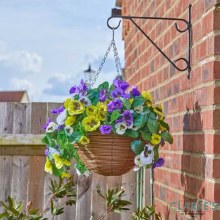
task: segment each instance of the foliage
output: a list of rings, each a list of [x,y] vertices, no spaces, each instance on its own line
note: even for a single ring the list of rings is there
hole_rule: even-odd
[[[72,161],[74,158],[76,171],[80,174],[87,174],[88,170],[81,160],[77,152],[78,148],[87,146],[90,141],[89,137],[91,132],[98,131],[103,135],[107,135],[113,133],[119,136],[126,136],[135,139],[131,143],[131,147],[136,156],[135,161],[136,166],[135,171],[141,167],[147,168],[160,166],[162,163],[156,164],[159,158],[158,150],[166,142],[172,144],[173,140],[169,130],[169,126],[165,121],[162,105],[154,105],[152,97],[150,93],[146,91],[141,92],[135,87],[130,87],[128,83],[124,81],[120,78],[116,78],[111,86],[107,81],[103,83],[96,88],[89,88],[82,80],[79,86],[73,86],[70,90],[70,97],[65,100],[62,106],[57,109],[52,110],[52,113],[57,114],[56,122],[52,122],[50,118],[45,126],[46,133],[42,141],[47,147],[46,151],[47,161],[45,166],[45,170],[57,176],[68,176],[68,171]]]
[[[100,219],[101,220],[105,217],[107,213],[112,212],[119,213],[123,211],[129,210],[128,206],[131,204],[129,201],[125,200],[122,199],[125,193],[124,189],[114,188],[116,189],[109,189],[105,195],[98,189],[97,192],[106,202],[106,210],[105,212]]]
[[[5,220],[46,220],[48,219],[43,217],[50,209],[52,216],[60,215],[62,214],[64,209],[64,205],[74,205],[76,202],[76,197],[75,184],[72,178],[68,178],[67,180],[59,178],[59,179],[58,183],[56,180],[51,180],[50,191],[51,189],[51,196],[43,210],[41,211],[37,209],[32,208],[32,203],[29,201],[24,209],[24,205],[20,202],[16,201],[16,199],[9,196],[7,202],[0,201],[0,205],[3,209],[3,211],[0,215],[0,219]]]
[[[138,208],[137,208],[133,214],[132,215],[134,218],[134,220],[149,220],[152,218],[150,217],[154,217],[155,220],[162,220],[161,215],[156,213],[155,212],[155,207],[153,206],[147,206],[142,209]]]

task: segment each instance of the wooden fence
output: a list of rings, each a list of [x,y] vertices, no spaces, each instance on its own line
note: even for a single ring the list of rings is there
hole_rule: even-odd
[[[50,196],[49,185],[49,180],[54,177],[44,172],[44,166],[45,162],[44,149],[46,147],[41,144],[41,139],[44,132],[41,128],[49,116],[53,119],[53,116],[50,115],[50,110],[59,106],[59,103],[31,103],[27,104],[13,103],[0,103],[0,200],[6,200],[7,196],[11,195],[21,201],[32,201],[34,207],[42,208],[45,204]],[[81,195],[75,206],[65,208],[64,214],[56,219],[71,220],[89,220],[92,215],[94,220],[98,220],[100,216],[105,208],[105,203],[97,194],[96,189],[98,185],[102,191],[118,186],[124,186],[126,193],[125,199],[132,201],[131,210],[121,214],[109,214],[106,219],[109,220],[128,220],[136,207],[136,173],[132,171],[120,177],[106,177],[94,174],[87,178],[83,176],[77,177],[73,168],[72,173],[77,181],[77,193]],[[144,180],[142,194],[143,192],[144,203],[149,204],[150,198],[150,191],[149,172],[146,172]],[[49,220],[52,218],[48,215]]]

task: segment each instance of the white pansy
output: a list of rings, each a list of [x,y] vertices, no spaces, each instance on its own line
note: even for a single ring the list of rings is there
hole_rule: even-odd
[[[90,100],[90,99],[85,96],[81,98],[78,100],[85,104],[85,106],[91,106],[92,104]]]
[[[59,114],[56,120],[58,125],[64,125],[65,121],[67,117],[67,110],[65,109],[64,111]]]
[[[145,145],[145,149],[140,155],[140,160],[141,160],[143,164],[147,165],[152,164],[154,158],[154,154],[153,147],[152,147],[149,145]]]
[[[126,124],[124,123],[126,122],[119,122],[121,123],[117,123],[115,126],[116,129],[116,133],[121,135],[124,134],[127,128]]]
[[[52,122],[50,122],[47,127],[46,130],[47,133],[51,133],[58,129],[58,125],[56,123]]]
[[[132,129],[131,127],[132,130],[136,131],[140,128],[138,127],[133,125]]]
[[[70,126],[65,126],[64,130],[65,130],[66,135],[69,136],[73,133],[73,128]]]
[[[134,107],[134,110],[138,113],[139,113],[143,112],[144,106],[143,105],[139,105],[139,106]]]

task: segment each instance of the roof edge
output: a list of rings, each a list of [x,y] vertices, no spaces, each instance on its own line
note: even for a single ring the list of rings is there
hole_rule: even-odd
[[[122,0],[116,0],[116,4],[115,2],[116,7],[122,7]]]

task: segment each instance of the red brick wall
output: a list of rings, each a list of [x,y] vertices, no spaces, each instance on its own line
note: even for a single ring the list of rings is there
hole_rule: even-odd
[[[191,80],[187,79],[186,72],[179,72],[172,67],[168,62],[133,25],[127,21],[124,21],[123,28],[123,37],[125,44],[125,75],[129,83],[137,85],[142,90],[149,90],[152,94],[157,103],[162,103],[167,117],[167,121],[171,126],[171,131],[174,137],[174,144],[165,146],[161,151],[166,161],[164,167],[154,171],[154,199],[157,211],[161,213],[164,219],[191,219],[189,215],[182,215],[174,209],[168,208],[171,202],[179,201],[183,202],[190,201],[217,202],[220,203],[220,0],[191,0],[192,6],[192,65]],[[168,56],[174,60],[186,56],[187,40],[187,34],[177,32],[172,22],[151,20],[147,21],[138,22],[140,25]],[[157,16],[187,18],[188,0],[122,0],[122,11],[123,15],[149,16]],[[203,215],[195,217],[197,219],[216,220],[220,220],[220,211],[212,212],[210,207],[208,212]],[[184,64],[179,63],[180,66]]]

